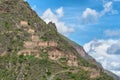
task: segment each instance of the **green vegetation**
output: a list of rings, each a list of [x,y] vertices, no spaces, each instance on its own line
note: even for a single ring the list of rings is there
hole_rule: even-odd
[[[58,59],[62,62],[66,62],[67,60],[67,58],[65,57]]]
[[[1,55],[5,52],[6,53],[4,56],[0,56],[0,80],[113,80],[111,77],[101,71],[99,76],[93,79],[91,78],[90,77],[91,72],[81,68],[82,67],[87,67],[100,70],[94,64],[87,61],[81,57],[81,56],[71,44],[68,43],[70,42],[66,40],[57,31],[54,23],[51,23],[47,24],[40,18],[38,16],[29,6],[28,3],[27,3],[22,0],[0,0],[0,7],[2,7],[4,11],[5,12],[0,12],[0,55]],[[28,50],[38,50],[38,52],[32,52],[33,55],[26,55],[28,56],[21,55],[17,55],[19,51],[27,49],[24,46],[24,42],[27,41],[31,41],[31,34],[27,31],[30,29],[36,30],[35,31],[34,35],[37,35],[40,39],[40,41],[53,41],[57,43],[59,45],[56,47],[50,47],[31,48]],[[79,64],[79,66],[72,66],[72,67],[67,65],[68,58],[64,57],[62,57],[59,59],[57,61],[48,59],[48,52],[54,50],[56,49],[60,51],[65,53],[63,54],[71,54],[76,56]],[[28,22],[28,25],[25,26],[20,24],[20,21],[24,21]],[[39,54],[40,56],[40,58],[36,58],[34,54]]]
[[[41,53],[40,57],[42,57],[42,59],[48,59],[48,53]]]

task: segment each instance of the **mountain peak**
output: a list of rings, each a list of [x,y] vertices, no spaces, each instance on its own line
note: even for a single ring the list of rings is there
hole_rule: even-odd
[[[55,23],[51,22],[49,22],[48,25],[57,31],[57,29]]]

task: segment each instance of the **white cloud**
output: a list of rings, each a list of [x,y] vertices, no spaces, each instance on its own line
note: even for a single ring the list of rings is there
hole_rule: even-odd
[[[112,2],[110,1],[111,2],[107,2],[107,3],[103,5],[104,9],[101,13],[101,15],[105,15],[106,13],[111,11],[112,9]]]
[[[110,1],[111,2],[106,2],[108,3],[104,4],[103,8],[104,6],[105,11],[110,11],[112,8],[112,4],[114,4]]]
[[[119,37],[120,35],[120,30],[119,29],[117,30],[105,30],[104,33],[106,36],[113,37]]]
[[[99,12],[98,13],[95,9],[87,8],[85,10],[85,12],[84,10],[81,16],[82,20],[81,20],[83,24],[85,23],[89,23],[87,24],[92,23],[96,23],[100,17],[101,17],[107,14],[118,14],[119,12],[118,11],[113,9],[113,2],[111,1],[107,2],[106,1],[103,5],[103,10],[102,10]]]
[[[119,44],[120,40],[116,40],[110,39],[108,40],[94,40],[89,42],[84,45],[84,48],[87,53],[88,53],[93,57],[99,62],[101,63],[104,68],[111,71],[119,76],[120,76],[120,58],[119,60],[120,56],[120,51],[119,53],[120,47],[120,42]],[[112,50],[112,54],[108,52],[111,52]],[[117,49],[116,46],[119,46]],[[118,52],[117,54],[115,53]]]
[[[106,14],[106,13],[117,14],[118,14],[118,11],[113,9],[113,4],[112,6],[113,2],[111,1],[108,2],[103,5],[104,9],[101,11],[100,15],[102,16]]]
[[[63,12],[63,7],[60,7],[60,8],[56,10],[56,14],[57,13],[59,17],[62,17],[64,13]]]
[[[97,21],[99,16],[98,12],[95,10],[90,8],[86,8],[86,9],[83,13],[81,17],[82,17],[83,24],[84,23],[93,23]]]
[[[60,20],[63,16],[63,12],[64,14],[63,9],[62,7],[61,7],[57,9],[56,12],[57,13],[53,13],[51,9],[47,9],[43,14],[41,17],[46,23],[48,23],[52,21],[54,23],[55,23],[57,28],[59,32],[65,35],[70,34],[68,33],[74,32],[74,28],[66,26],[65,22],[64,22]]]
[[[112,46],[108,48],[107,53],[110,54],[114,54],[118,55],[116,54],[120,55],[120,43],[115,43],[117,44],[110,45]]]
[[[43,14],[41,17],[46,23],[49,23],[51,21],[56,22],[58,19],[56,15],[50,10],[52,9],[47,9]]]

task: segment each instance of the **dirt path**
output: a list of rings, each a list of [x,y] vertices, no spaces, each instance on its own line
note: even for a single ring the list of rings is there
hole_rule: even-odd
[[[47,80],[53,80],[55,76],[62,73],[71,72],[70,70],[64,70],[62,71],[61,71],[51,75]]]

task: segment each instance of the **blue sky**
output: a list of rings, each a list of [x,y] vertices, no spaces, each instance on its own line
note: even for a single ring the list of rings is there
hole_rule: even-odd
[[[114,36],[109,36],[105,34],[105,31],[108,30],[115,30],[120,29],[120,22],[119,24],[120,18],[119,12],[120,10],[120,5],[119,7],[120,1],[116,1],[106,0],[107,1],[99,0],[64,0],[39,0],[27,0],[31,6],[38,14],[38,15],[42,17],[42,16],[47,9],[50,9],[53,14],[56,15],[56,10],[62,7],[63,16],[57,20],[61,21],[59,22],[64,22],[65,24],[68,28],[71,27],[75,30],[67,33],[65,33],[61,31],[60,32],[66,35],[71,39],[82,45],[86,44],[85,43],[90,41],[90,40],[103,38],[104,39],[113,37]],[[86,11],[87,15],[88,14],[86,18],[84,19],[82,19],[82,14]],[[104,5],[105,5],[108,4],[108,6],[105,7],[109,9],[105,11],[104,12],[105,8]],[[95,11],[97,14],[96,20],[94,19],[96,15],[94,15]],[[89,9],[88,11],[86,10],[87,8]],[[112,3],[110,4],[107,3]],[[93,22],[92,20],[93,17]],[[88,22],[87,20],[88,18]],[[114,38],[116,38],[115,36]],[[90,14],[92,15],[89,15]]]
[[[120,76],[120,59],[119,61],[120,53],[120,21],[120,0],[27,0],[28,4],[29,3],[33,10],[35,10],[40,17],[47,23],[51,21],[55,23],[59,32],[66,36],[72,40],[83,46],[87,52],[103,65],[103,67],[115,73]],[[109,64],[109,65],[111,67],[105,66]]]

